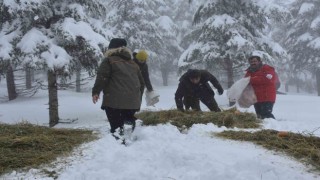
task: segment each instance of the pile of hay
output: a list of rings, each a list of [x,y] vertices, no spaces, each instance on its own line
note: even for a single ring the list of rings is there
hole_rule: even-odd
[[[14,170],[36,168],[43,164],[49,163],[55,160],[57,157],[67,155],[76,147],[85,142],[93,140],[97,138],[92,132],[88,130],[66,129],[56,129],[33,125],[25,123],[12,125],[4,124],[0,124],[0,145],[1,149],[0,158],[0,175]]]
[[[285,132],[285,133],[274,130],[262,130],[253,133],[249,132],[239,131],[225,131],[220,133],[214,134],[216,136],[234,140],[243,141],[249,141],[262,146],[270,150],[274,150],[278,152],[281,152],[293,157],[302,162],[308,165],[312,165],[314,168],[314,170],[320,171],[320,138],[315,136],[299,134],[290,132]]]
[[[168,110],[158,111],[152,112],[154,111],[148,111],[142,112],[136,115],[140,119],[143,121],[143,125],[152,125],[170,123],[180,128],[184,127],[189,128],[194,124],[205,124],[212,123],[220,127],[223,126],[230,128],[236,127],[241,128],[256,128],[260,127],[261,120],[256,119],[255,115],[251,113],[246,113],[240,112],[234,108],[220,112],[203,112],[193,111],[181,112],[177,110]]]

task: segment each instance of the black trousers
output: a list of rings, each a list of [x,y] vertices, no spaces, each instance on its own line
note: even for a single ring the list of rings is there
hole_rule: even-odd
[[[200,101],[207,106],[210,110],[211,111],[220,112],[221,110],[218,106],[218,105],[215,99],[214,98],[214,94],[208,90],[204,89],[200,90],[202,91],[198,91],[196,95],[197,97],[188,96],[184,97],[183,103],[184,103],[186,111],[187,110],[190,108],[197,111],[201,111],[200,104],[199,100]]]
[[[106,107],[105,110],[108,120],[110,124],[111,128],[110,132],[113,133],[114,133],[116,129],[120,127],[120,128],[123,127],[125,122],[133,122],[137,119],[134,115],[137,110],[135,109],[117,109],[109,107]]]
[[[210,111],[221,112],[221,109],[219,108],[217,103],[215,99],[214,100],[214,96],[210,96],[208,97],[200,97],[200,101],[207,106],[210,110]]]
[[[272,114],[274,103],[272,102],[257,102],[259,103],[255,103],[254,106],[256,112],[257,118],[263,119],[266,118],[271,118],[275,119],[274,115]]]
[[[192,110],[201,111],[200,104],[200,103],[199,99],[195,97],[187,96],[188,97],[184,97],[183,102],[184,105],[186,110],[189,110],[191,108]]]

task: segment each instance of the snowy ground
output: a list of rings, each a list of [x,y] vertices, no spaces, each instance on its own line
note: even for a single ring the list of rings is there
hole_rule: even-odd
[[[69,124],[65,123],[56,125],[57,128],[83,128],[92,129],[99,133],[102,138],[82,146],[75,151],[73,156],[58,160],[51,166],[45,168],[57,171],[59,180],[103,180],[107,179],[118,180],[208,180],[216,179],[227,180],[253,180],[257,179],[261,180],[288,179],[305,180],[320,179],[319,175],[309,172],[307,167],[287,156],[267,150],[248,142],[241,142],[209,137],[210,132],[220,132],[227,129],[223,127],[219,128],[212,124],[205,125],[199,124],[192,127],[186,134],[182,134],[172,125],[145,126],[137,127],[135,132],[139,139],[127,147],[119,144],[109,133],[109,126],[105,114],[100,108],[100,101],[94,105],[91,100],[91,93],[76,93],[69,91],[59,91],[59,110],[60,118],[67,120],[78,118],[76,122]],[[269,119],[264,120],[263,129],[272,129],[290,131],[320,136],[320,125],[319,116],[320,97],[313,95],[287,95],[278,95],[274,110],[277,120]],[[0,103],[0,122],[7,123],[14,123],[25,121],[40,125],[48,125],[48,101],[46,92],[42,92],[31,98],[20,98],[10,102]],[[142,110],[159,110],[175,108],[174,95],[177,85],[173,85],[166,87],[156,87],[160,97],[160,101],[155,107],[147,108],[143,102]],[[0,179],[54,179],[41,174],[36,168],[24,173],[13,172],[0,177]],[[219,105],[223,108],[227,108],[227,101],[226,92],[221,96],[215,95]],[[5,88],[1,81],[0,86],[0,95],[4,94]],[[253,108],[240,110],[254,112]]]

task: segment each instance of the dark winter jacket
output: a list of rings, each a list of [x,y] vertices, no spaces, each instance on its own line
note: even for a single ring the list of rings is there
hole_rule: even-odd
[[[139,109],[141,104],[141,94],[144,89],[144,82],[140,70],[138,66],[131,58],[131,52],[127,47],[117,48],[108,50],[105,54],[105,58],[101,64],[98,70],[96,80],[94,86],[92,90],[92,95],[99,95],[102,90],[103,92],[103,96],[102,109],[109,107],[117,109]]]
[[[277,75],[275,72],[274,68],[268,65],[264,64],[258,69],[253,71],[248,68],[245,77],[251,77],[250,80],[250,84],[251,84],[253,88],[257,98],[257,102],[275,102],[276,98],[276,84],[279,80]],[[268,73],[269,74],[270,74],[269,78],[267,78]]]
[[[145,83],[146,87],[148,91],[153,91],[153,89],[149,76],[148,66],[146,62],[142,63],[138,61],[135,57],[135,52],[133,55],[133,59],[134,61],[139,67]]]
[[[176,104],[178,109],[183,109],[183,98],[199,98],[200,96],[199,92],[206,92],[202,90],[199,89],[205,89],[207,93],[204,95],[213,96],[214,96],[214,92],[208,82],[210,81],[211,83],[218,91],[221,95],[223,93],[223,89],[219,82],[218,81],[212,74],[205,70],[199,70],[200,72],[200,82],[196,85],[191,82],[190,79],[190,74],[189,76],[190,71],[188,71],[179,79],[179,83],[178,88],[175,94],[175,98]]]

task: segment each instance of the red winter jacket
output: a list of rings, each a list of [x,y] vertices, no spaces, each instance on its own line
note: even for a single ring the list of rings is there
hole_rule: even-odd
[[[279,81],[277,74],[275,72],[274,68],[268,65],[263,65],[261,68],[254,72],[250,72],[248,69],[245,77],[251,77],[250,79],[250,83],[252,86],[254,90],[257,97],[257,102],[275,102],[276,98],[276,82]]]

